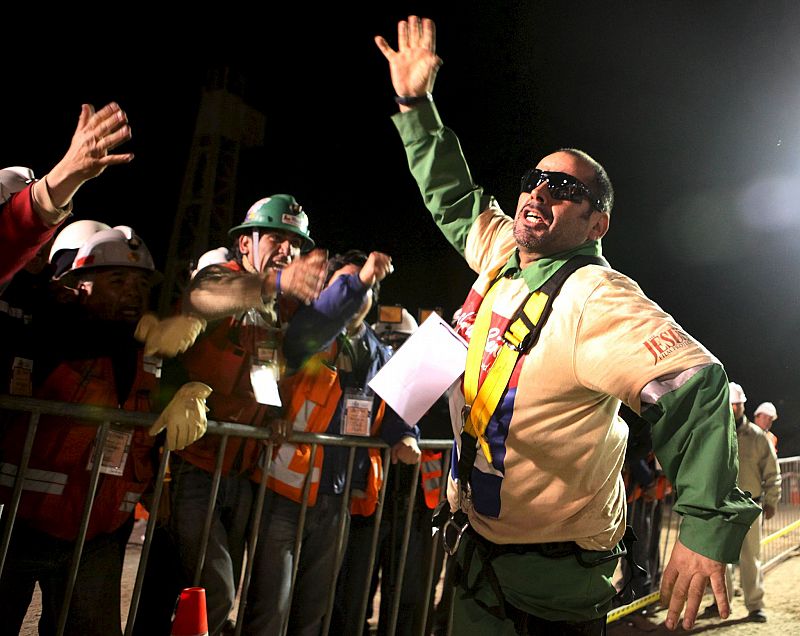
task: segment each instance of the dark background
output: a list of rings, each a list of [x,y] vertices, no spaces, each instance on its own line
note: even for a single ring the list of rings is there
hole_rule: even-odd
[[[539,2],[383,3],[365,11],[321,9],[302,2],[277,9],[225,3],[204,10],[198,6],[170,18],[155,7],[129,7],[127,16],[101,15],[99,6],[76,8],[72,15],[7,19],[5,77],[2,98],[4,127],[0,165],[28,165],[41,176],[63,155],[83,101],[99,106],[116,99],[129,114],[135,138],[126,146],[137,155],[132,165],[111,169],[76,195],[75,216],[135,226],[163,268],[202,87],[210,68],[225,63],[244,76],[247,101],[267,115],[264,147],[243,153],[237,192],[237,218],[258,198],[283,191],[294,194],[308,212],[316,242],[335,252],[354,247],[393,255],[397,272],[384,283],[382,301],[416,308],[441,306],[448,317],[460,305],[474,277],[436,230],[423,207],[389,116],[395,111],[386,63],[371,39],[379,33],[396,43],[396,21],[412,11],[438,20],[438,52],[444,61],[434,93],[445,123],[458,133],[475,178],[513,214],[521,174],[542,156],[564,145],[583,148],[606,165],[618,198],[603,249],[614,267],[636,279],[645,291],[722,360],[731,379],[742,384],[748,396],[748,416],[764,399],[776,403],[780,456],[800,454],[800,398],[796,395],[800,290],[800,8],[795,1],[766,2]]]

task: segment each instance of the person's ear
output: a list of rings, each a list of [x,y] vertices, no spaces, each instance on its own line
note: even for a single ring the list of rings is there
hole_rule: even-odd
[[[243,234],[238,237],[238,245],[240,253],[244,255],[251,253],[252,239],[248,234]]]
[[[588,238],[591,240],[599,240],[606,234],[609,228],[610,220],[610,216],[607,212],[594,210],[590,218],[591,224],[589,229]]]

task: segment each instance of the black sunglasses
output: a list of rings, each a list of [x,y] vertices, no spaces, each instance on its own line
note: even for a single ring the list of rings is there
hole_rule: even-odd
[[[535,168],[528,171],[521,180],[521,191],[527,193],[531,192],[546,180],[548,184],[548,191],[551,197],[560,200],[566,200],[578,203],[584,198],[588,199],[594,209],[602,212],[602,203],[600,199],[594,196],[589,187],[573,176],[562,172],[545,171]]]

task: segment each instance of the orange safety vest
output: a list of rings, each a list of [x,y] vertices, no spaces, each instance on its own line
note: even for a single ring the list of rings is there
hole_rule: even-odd
[[[770,431],[766,431],[766,435],[772,444],[775,451],[777,452],[778,439],[776,435]]]
[[[318,433],[326,431],[342,395],[342,391],[338,381],[338,373],[333,365],[337,349],[335,342],[332,347],[309,358],[296,373],[283,379],[280,386],[285,418],[291,423],[292,431]],[[301,502],[306,476],[310,474],[311,483],[308,500],[309,507],[315,505],[318,491],[325,448],[318,445],[313,467],[310,472],[311,445],[306,443],[284,442],[274,450],[266,485],[274,491],[296,502]],[[253,474],[253,481],[261,481],[261,471],[259,467]]]
[[[382,451],[378,448],[368,448],[370,464],[370,470],[363,495],[351,495],[350,506],[351,515],[371,516],[375,511],[383,483],[383,474]],[[373,437],[378,434],[385,411],[385,402],[381,400],[370,432]]]
[[[659,475],[656,479],[655,500],[662,500],[672,492],[672,487],[665,475]],[[642,497],[644,491],[641,486],[637,484],[632,493],[627,498],[627,503],[632,503]]]
[[[66,541],[76,540],[91,477],[89,467],[99,428],[70,418],[51,416],[41,416],[25,478],[18,516],[34,528]],[[154,473],[152,454],[154,441],[143,427],[124,428],[120,431],[133,432],[122,475],[101,474],[93,504],[87,535],[87,540],[101,533],[112,533],[130,518],[142,494],[151,483]],[[55,369],[34,395],[39,398],[106,407],[118,407],[111,358],[65,361]],[[14,416],[14,423],[4,428],[0,450],[0,504],[10,501],[22,449],[27,432],[26,417]],[[152,397],[157,385],[153,363],[145,363],[140,350],[136,376],[123,409],[135,411],[150,411]]]
[[[319,433],[326,431],[343,394],[338,379],[338,373],[333,363],[338,353],[338,347],[335,342],[329,350],[318,353],[305,362],[299,371],[281,381],[281,396],[285,406],[285,416],[292,426],[292,430],[300,432]],[[311,445],[306,443],[284,442],[274,450],[266,485],[272,490],[296,502],[301,503],[306,479],[310,479],[308,506],[316,505],[324,454],[324,446],[318,445],[312,469],[311,464]],[[371,515],[375,510],[383,480],[382,455],[380,449],[369,448],[370,469],[364,496],[352,496],[350,505],[352,514]],[[375,435],[379,429],[385,410],[385,403],[381,400],[372,424],[371,434]],[[259,467],[252,476],[253,481],[261,481],[261,471]]]
[[[442,471],[442,451],[424,450],[421,453],[420,473],[421,471],[421,485],[424,494],[426,506],[433,510],[438,504],[440,500]]]

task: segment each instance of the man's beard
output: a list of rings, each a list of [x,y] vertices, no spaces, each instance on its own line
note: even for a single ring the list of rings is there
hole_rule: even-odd
[[[544,245],[545,248],[552,237],[548,234],[534,234],[525,227],[524,221],[518,217],[514,219],[513,231],[513,235],[518,247],[539,252]]]

